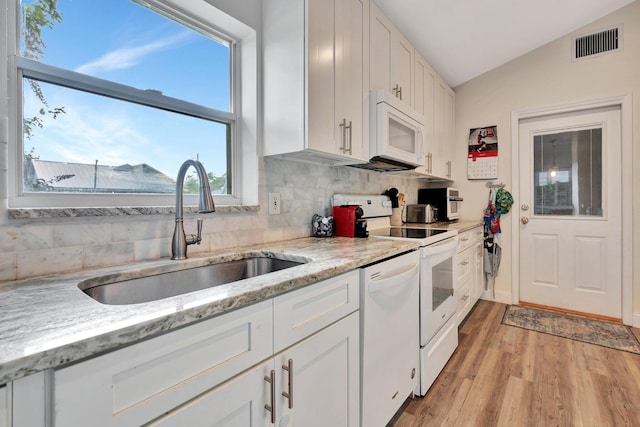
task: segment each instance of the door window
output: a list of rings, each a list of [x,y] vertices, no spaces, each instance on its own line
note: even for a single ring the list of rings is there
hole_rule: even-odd
[[[534,148],[533,152],[534,160],[534,215],[570,216],[603,216],[603,203],[602,128],[591,128],[582,130],[568,131],[534,136]]]

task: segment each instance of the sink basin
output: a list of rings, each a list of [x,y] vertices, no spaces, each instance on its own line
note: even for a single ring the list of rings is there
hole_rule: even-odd
[[[143,277],[105,283],[96,283],[92,280],[81,283],[78,286],[84,293],[100,303],[111,305],[123,305],[155,301],[161,299],[209,288],[297,266],[305,262],[266,257],[250,257],[242,259],[158,274]]]

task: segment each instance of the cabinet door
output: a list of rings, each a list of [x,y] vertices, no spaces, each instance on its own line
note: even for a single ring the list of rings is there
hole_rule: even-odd
[[[307,103],[308,113],[307,117],[308,125],[308,147],[315,150],[334,153],[338,150],[337,144],[342,144],[342,133],[337,129],[336,122],[337,111],[336,92],[336,64],[339,59],[334,53],[335,13],[335,1],[317,0],[308,0],[308,20],[307,24],[308,44],[307,48],[308,62],[307,90],[308,94]]]
[[[455,108],[455,94],[443,80],[438,76],[435,86],[434,119],[434,136],[433,175],[444,178],[452,179],[452,160],[454,156]]]
[[[275,357],[276,367],[280,369],[278,377],[278,397],[282,406],[279,412],[280,425],[312,427],[355,427],[359,426],[359,313],[355,312],[342,320],[323,330],[285,351]],[[289,398],[284,397],[281,392],[287,393]]]
[[[445,160],[445,177],[453,180],[453,160],[455,156],[455,92],[445,84],[444,89],[444,128],[443,151],[443,160]]]
[[[414,58],[414,48],[383,13],[373,4],[371,4],[370,35],[370,90],[385,89],[408,104],[412,106],[412,89]]]
[[[335,0],[335,80],[336,116],[334,120],[334,128],[337,134],[335,138],[338,143],[338,154],[344,154],[364,161],[368,160],[368,137],[367,127],[368,104],[365,96],[368,92],[368,81],[365,77],[368,61],[368,54],[365,48],[369,25],[368,0]]]
[[[370,90],[375,90],[384,89],[391,92],[392,86],[392,61],[391,57],[392,35],[394,29],[391,23],[382,13],[373,2],[370,7]]]
[[[414,48],[406,38],[396,30],[393,41],[391,55],[392,65],[392,81],[397,87],[392,87],[392,92],[400,99],[408,104],[413,106],[413,94],[412,87],[414,67]]]
[[[147,426],[160,427],[263,427],[271,425],[270,413],[265,408],[265,404],[271,404],[271,387],[264,377],[270,377],[270,373],[273,368],[273,360],[269,359],[268,361],[213,389],[151,423]]]
[[[416,54],[415,59],[414,84],[414,108],[425,117],[424,127],[425,137],[425,145],[424,149],[425,157],[425,166],[423,170],[416,170],[429,175],[433,174],[434,141],[435,119],[434,115],[435,109],[435,90],[437,79],[437,75],[431,67],[420,55]]]

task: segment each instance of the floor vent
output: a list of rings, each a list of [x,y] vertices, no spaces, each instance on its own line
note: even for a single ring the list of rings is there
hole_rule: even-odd
[[[622,46],[622,25],[613,28],[581,36],[574,37],[572,46],[573,54],[573,60],[579,60],[616,51],[621,50]]]

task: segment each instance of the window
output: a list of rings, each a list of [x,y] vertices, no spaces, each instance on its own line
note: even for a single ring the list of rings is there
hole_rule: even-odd
[[[603,143],[601,126],[582,130],[575,130],[534,136],[534,148],[535,191],[534,210],[535,215],[590,216],[603,216]]]
[[[220,204],[240,203],[242,162],[238,153],[238,138],[242,114],[239,99],[239,59],[236,39],[221,32],[215,22],[222,14],[205,1],[139,0],[84,1],[62,0],[23,0],[19,6],[19,55],[16,62],[17,100],[17,135],[15,180],[10,206],[76,206],[88,197],[92,205],[172,205],[177,172],[184,159],[199,157],[209,174],[212,191]],[[185,193],[198,193],[197,178],[193,170],[185,185]],[[255,32],[249,30],[250,38],[255,38]]]

